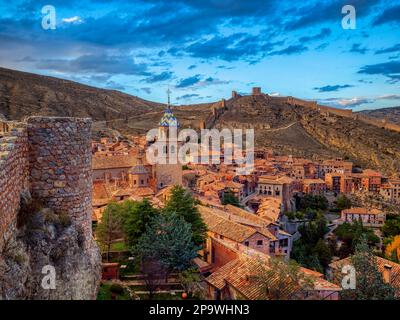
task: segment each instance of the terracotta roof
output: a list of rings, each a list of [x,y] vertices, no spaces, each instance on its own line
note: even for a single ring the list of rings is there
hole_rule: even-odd
[[[376,215],[384,213],[381,210],[372,208],[372,209],[367,208],[355,207],[354,208],[346,209],[342,211],[342,213],[347,214],[371,214]]]
[[[223,266],[206,278],[206,282],[219,289],[222,289],[225,285],[227,283],[232,286],[242,294],[245,298],[250,300],[263,299],[268,299],[264,293],[263,285],[255,279],[255,276],[268,269],[268,258],[259,256],[257,258],[245,255],[246,254],[239,254],[238,258],[232,260]],[[304,268],[299,269],[307,276],[311,277],[313,282],[314,290],[318,290],[341,291],[340,287],[322,278],[322,274]],[[284,298],[288,299],[299,287],[289,282],[286,287],[282,289]],[[275,282],[280,281],[279,277],[271,275],[269,283],[273,284]]]
[[[391,285],[396,289],[398,297],[399,295],[400,297],[400,264],[391,261],[380,257],[375,255],[378,269],[378,271],[383,274],[385,265],[391,266],[392,267],[391,272]],[[351,265],[351,259],[352,258],[348,257],[347,258],[340,260],[334,262],[329,265],[332,269],[337,270],[341,270],[342,266],[347,265]]]
[[[241,243],[250,237],[254,234],[258,232],[254,228],[248,227],[227,219],[215,213],[215,209],[202,206],[198,206],[201,215],[208,228],[208,230],[217,234],[225,237],[234,241]]]
[[[304,179],[303,182],[303,184],[307,185],[308,184],[326,184],[324,183],[326,182],[321,179]]]
[[[294,181],[292,178],[285,176],[260,176],[258,181],[259,183],[278,184],[289,184],[293,182]]]
[[[126,168],[133,167],[135,164],[135,158],[129,155],[119,155],[115,156],[94,156],[92,159],[92,169],[94,170],[107,169],[122,168]]]

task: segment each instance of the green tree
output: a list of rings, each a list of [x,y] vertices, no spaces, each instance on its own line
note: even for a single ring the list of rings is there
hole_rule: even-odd
[[[385,237],[393,237],[397,235],[400,235],[400,216],[396,215],[388,215],[385,223],[382,227],[382,231]]]
[[[148,199],[143,199],[145,200],[139,202],[130,200],[126,200],[122,205],[121,209],[123,213],[124,221],[123,227],[127,238],[128,245],[132,248],[136,245],[139,239],[146,230],[146,226],[150,223],[151,219],[161,213],[155,207],[154,209]]]
[[[384,282],[383,278],[377,267],[377,260],[368,244],[366,236],[363,236],[360,240],[356,247],[355,253],[351,258],[351,262],[356,271],[356,285],[355,289],[346,289],[341,292],[341,299],[358,300],[391,300],[395,299],[395,289],[389,284]]]
[[[106,208],[103,214],[100,222],[97,227],[96,232],[97,239],[107,255],[107,261],[111,260],[110,259],[110,255],[111,247],[114,241],[122,237],[123,237],[123,213],[119,204],[115,203],[110,203]]]
[[[179,186],[175,186],[171,192],[171,196],[165,207],[163,211],[168,215],[174,214],[190,224],[192,233],[192,240],[195,245],[199,246],[203,244],[205,240],[206,236],[207,227],[203,220],[197,207],[197,202],[190,193],[186,191],[183,187]]]
[[[367,228],[363,226],[362,221],[355,221],[352,223],[344,223],[337,227],[335,231],[337,238],[343,242],[338,255],[342,258],[354,253],[357,245],[360,241],[363,236],[365,236],[369,245],[372,246],[380,242],[379,238],[375,234],[372,229]]]
[[[280,258],[270,257],[267,263],[261,259],[256,261],[255,273],[250,278],[250,280],[256,283],[259,288],[261,288],[261,294],[260,299],[277,300],[295,300],[303,298],[308,293],[312,291],[313,287],[313,279],[303,273],[298,265],[295,261],[291,260],[288,262]]]
[[[191,262],[197,255],[197,251],[201,248],[194,245],[192,241],[192,232],[189,224],[176,214],[172,213],[167,215],[162,214],[156,216],[151,219],[150,224],[147,228],[145,233],[140,237],[136,246],[136,252],[142,262],[151,261],[160,265],[165,271],[167,275],[173,271],[181,272],[191,266]]]
[[[297,206],[298,210],[303,211],[307,209],[322,210],[327,210],[329,203],[326,198],[327,197],[315,195],[317,196],[305,194],[307,195],[304,196],[299,198],[297,198]]]
[[[321,264],[324,269],[326,269],[331,261],[332,259],[332,253],[330,249],[326,243],[323,239],[319,239],[318,241],[312,250],[312,251],[318,258],[319,263]]]
[[[231,189],[228,189],[224,194],[222,203],[223,205],[227,205],[229,204],[237,207],[241,207],[240,203],[238,199],[235,195]]]
[[[336,202],[336,206],[339,211],[340,211],[351,208],[352,207],[352,203],[350,199],[345,196],[345,195],[342,194],[337,198]]]

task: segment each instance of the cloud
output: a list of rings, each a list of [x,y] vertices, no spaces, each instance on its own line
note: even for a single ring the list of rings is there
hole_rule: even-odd
[[[341,12],[341,8],[348,3],[342,0],[332,0],[328,1],[318,1],[308,2],[297,10],[285,23],[285,30],[296,30],[317,25],[319,24],[335,22],[340,22],[344,16]],[[371,13],[375,6],[381,2],[381,0],[352,0],[351,3],[356,9],[357,14],[357,18],[364,17]]]
[[[381,49],[376,51],[375,54],[383,54],[396,52],[400,52],[400,43],[398,44],[397,44],[393,46],[387,48]]]
[[[147,87],[143,87],[145,88],[141,88],[141,90],[148,94],[151,94],[152,93],[152,89]]]
[[[308,50],[308,47],[301,45],[291,45],[286,48],[281,50],[269,52],[271,53],[267,54],[271,56],[276,55],[288,55],[299,54]]]
[[[84,21],[78,16],[74,16],[69,18],[64,18],[63,17],[62,22],[67,23],[78,24],[76,23],[81,23]]]
[[[373,24],[375,26],[390,23],[400,24],[400,5],[399,5],[388,8],[378,15]]]
[[[103,54],[104,55],[84,55],[74,59],[69,60],[63,59],[48,59],[39,61],[35,66],[39,69],[50,70],[65,73],[73,73],[84,74],[88,72],[95,74],[103,74],[114,75],[118,74],[127,75],[140,75],[144,76],[149,74],[147,70],[147,65],[143,63],[135,63],[134,58],[130,56],[111,56]]]
[[[197,75],[183,79],[180,80],[176,86],[176,88],[185,88],[191,86],[200,82],[201,80],[201,76],[197,74]]]
[[[190,65],[188,68],[188,70],[192,70],[196,68],[198,66],[194,65]]]
[[[184,95],[183,95],[179,97],[176,98],[176,100],[191,100],[193,98],[197,98],[201,96],[198,94],[186,94]]]
[[[355,44],[353,44],[351,50],[350,48],[349,52],[356,53],[364,54],[369,50],[360,46],[362,45],[359,43]]]
[[[167,71],[159,74],[155,74],[143,80],[143,82],[150,83],[162,82],[163,81],[170,80],[173,76],[173,72],[167,72]]]
[[[327,105],[339,108],[344,108],[342,109],[348,108],[352,108],[357,107],[363,104],[367,104],[375,102],[374,101],[374,99],[370,99],[362,97],[355,97],[351,98],[331,98],[322,100],[318,100],[319,103],[323,105]]]
[[[344,89],[353,87],[355,86],[346,84],[344,85],[329,85],[321,87],[316,87],[312,89],[319,91],[317,92],[336,92],[340,90],[340,89]]]
[[[212,85],[228,84],[231,81],[226,81],[218,79],[211,77],[203,78],[205,77],[199,74],[195,75],[187,78],[182,79],[177,83],[176,88],[182,88],[193,87],[193,89],[195,89]]]
[[[315,40],[319,40],[323,39],[327,37],[332,33],[331,29],[327,28],[322,28],[324,29],[321,29],[320,33],[317,34],[313,36],[304,36],[299,39],[300,44],[301,43],[315,41]]]
[[[357,72],[361,74],[376,75],[382,75],[387,77],[391,79],[392,82],[395,82],[400,81],[400,60],[395,60],[397,61],[392,61],[383,63],[368,65],[363,66],[363,67]]]
[[[127,89],[122,85],[113,81],[108,81],[105,86],[106,89],[109,89],[123,91]]]

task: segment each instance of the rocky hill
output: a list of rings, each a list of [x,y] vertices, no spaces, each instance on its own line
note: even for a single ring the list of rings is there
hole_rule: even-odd
[[[221,102],[206,104],[174,107],[174,112],[183,127],[199,128],[203,120],[208,127],[255,128],[256,146],[272,147],[278,153],[317,159],[342,157],[350,159],[360,166],[379,169],[388,174],[392,174],[400,171],[400,133],[377,127],[355,119],[333,114],[321,113],[311,108],[289,104],[286,98],[263,95],[255,95],[232,98],[226,101],[225,108],[221,108]],[[19,119],[28,115],[47,115],[91,117],[95,120],[94,126],[95,132],[117,131],[123,134],[144,133],[148,130],[156,127],[165,106],[115,91],[99,89],[64,80],[4,69],[0,69],[0,111],[7,119]],[[206,121],[212,117],[211,123]]]
[[[388,119],[392,122],[396,124],[400,125],[400,106],[396,107],[386,108],[371,110],[369,110],[361,111],[360,113],[364,114],[371,117],[379,119]]]

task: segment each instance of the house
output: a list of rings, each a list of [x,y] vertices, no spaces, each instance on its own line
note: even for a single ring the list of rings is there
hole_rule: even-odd
[[[219,258],[218,265],[212,269],[212,273],[205,280],[208,298],[214,300],[257,300],[261,299],[268,300],[273,298],[265,292],[262,282],[257,280],[257,275],[263,273],[265,277],[271,277],[269,282],[273,283],[278,281],[278,275],[266,275],[264,270],[268,270],[269,256],[251,249],[245,248],[241,245],[233,245],[223,240],[212,237],[210,240],[216,251]],[[296,299],[309,299],[311,298],[325,300],[337,300],[340,292],[340,287],[324,279],[322,274],[301,267],[300,272],[302,272],[312,280],[312,288],[306,291],[298,290],[297,286],[289,282],[285,285],[280,285],[282,293],[282,299],[288,299],[293,298],[296,292]]]
[[[120,155],[116,156],[92,156],[93,181],[112,181],[116,180],[121,181],[127,181],[130,169],[137,163],[135,157],[128,155]]]
[[[325,175],[328,173],[341,173],[346,175],[350,175],[352,172],[353,167],[353,163],[348,161],[344,161],[341,159],[330,159],[328,160],[324,160],[320,165],[318,175],[319,173],[319,178],[324,179],[325,179]]]
[[[324,195],[326,192],[327,186],[326,188],[326,183],[321,179],[304,179],[303,182],[303,193],[313,195]]]
[[[379,256],[375,256],[377,266],[378,270],[382,275],[384,281],[390,284],[394,288],[396,292],[395,294],[397,298],[400,298],[400,264],[391,261],[380,257]],[[341,283],[342,278],[345,274],[341,272],[343,267],[344,266],[352,264],[350,256],[346,258],[330,263],[328,273],[331,280],[336,283]]]
[[[387,201],[400,203],[400,179],[388,179],[387,183],[383,184],[380,189],[380,192],[381,196]]]
[[[202,206],[198,206],[201,215],[208,228],[208,237],[204,251],[206,261],[211,262],[215,259],[215,254],[211,248],[209,238],[213,237],[224,240],[234,245],[238,243],[261,252],[268,254],[270,250],[270,242],[278,239],[266,228],[262,226],[254,227],[236,222],[237,219],[229,217],[225,212],[218,209]]]
[[[327,188],[327,190],[334,192],[336,194],[349,194],[353,192],[354,188],[353,177],[349,175],[342,173],[332,172],[334,173],[326,173],[325,176],[325,181]]]
[[[260,176],[258,179],[258,194],[266,195],[280,199],[283,205],[284,210],[289,211],[293,211],[295,205],[293,200],[294,188],[294,181],[292,178],[285,176]]]
[[[359,207],[355,207],[348,209],[342,210],[340,219],[339,220],[341,223],[345,222],[352,223],[356,221],[362,221],[364,226],[375,227],[381,227],[385,222],[386,218],[386,214],[382,211],[378,209],[363,208]]]

